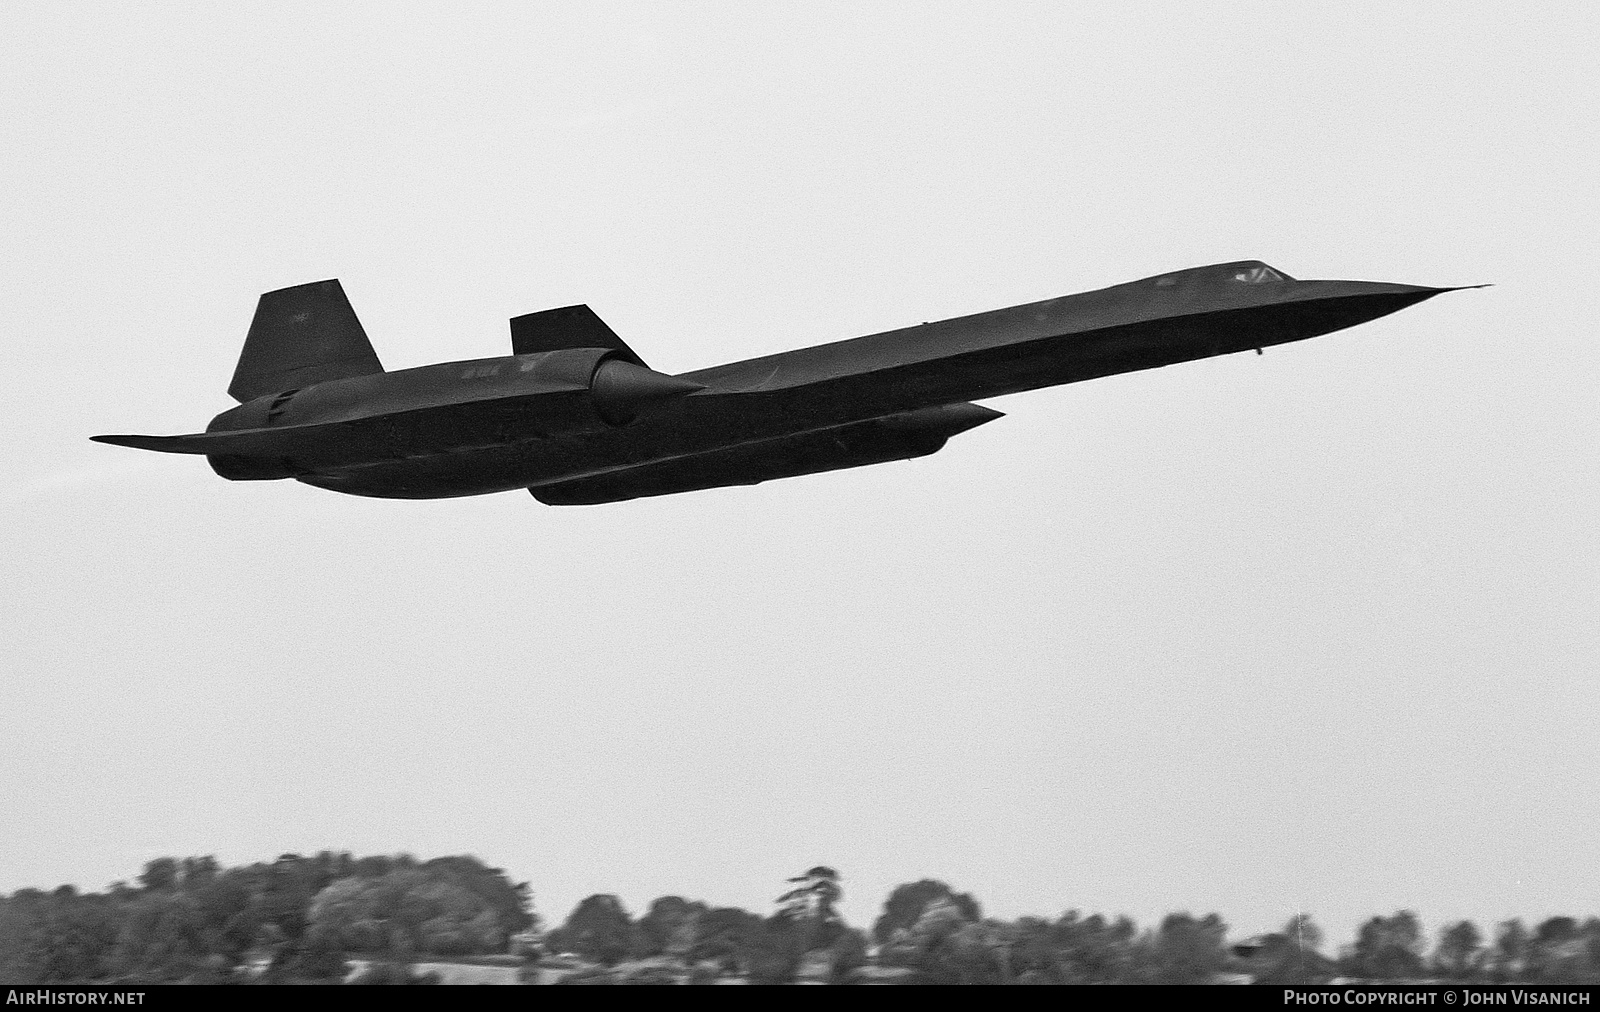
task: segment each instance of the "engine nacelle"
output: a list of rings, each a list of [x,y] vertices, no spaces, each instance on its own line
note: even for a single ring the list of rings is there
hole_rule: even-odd
[[[591,398],[597,412],[603,421],[612,426],[626,425],[654,405],[704,389],[702,384],[666,375],[618,357],[608,357],[597,366],[590,381]]]

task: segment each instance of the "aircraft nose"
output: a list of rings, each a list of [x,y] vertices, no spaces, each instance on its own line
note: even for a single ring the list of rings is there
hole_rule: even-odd
[[[1442,294],[1462,288],[1483,286],[1436,287],[1380,282],[1349,281],[1300,281],[1284,301],[1263,309],[1263,313],[1294,335],[1290,340],[1312,337],[1353,326],[1383,317]]]
[[[1424,286],[1384,282],[1352,281],[1301,281],[1296,283],[1296,294],[1303,297],[1316,298],[1377,297],[1391,296],[1409,300],[1404,304],[1408,305],[1448,292],[1490,287],[1486,284],[1442,287]]]

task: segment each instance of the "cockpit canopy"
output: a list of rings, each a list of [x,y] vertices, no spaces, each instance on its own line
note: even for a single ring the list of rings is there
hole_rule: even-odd
[[[1294,278],[1258,260],[1249,260],[1201,267],[1155,278],[1154,285],[1159,288],[1168,288],[1176,286],[1183,282],[1197,282],[1208,285],[1219,283],[1256,285],[1292,282]]]
[[[1254,266],[1244,267],[1232,275],[1234,281],[1250,284],[1259,284],[1294,280],[1266,264],[1259,264]]]

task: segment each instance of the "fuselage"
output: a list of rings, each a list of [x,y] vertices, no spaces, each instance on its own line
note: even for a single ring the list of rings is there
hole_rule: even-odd
[[[980,422],[955,406],[987,411],[965,402],[1303,340],[1380,317],[1450,289],[1367,282],[1293,280],[1256,260],[1181,271],[1094,291],[716,366],[656,381],[678,383],[680,395],[653,402],[648,411],[622,412],[611,389],[626,370],[612,348],[574,347],[339,378],[254,398],[214,418],[207,433],[238,433],[226,452],[204,451],[219,474],[236,480],[286,478],[349,494],[396,498],[440,498],[530,488],[547,501],[607,501],[585,487],[612,475],[673,467],[672,461],[720,461],[752,481],[806,471],[793,469],[821,454],[819,470],[933,452],[952,433]],[[793,461],[767,473],[759,463],[765,446]]]

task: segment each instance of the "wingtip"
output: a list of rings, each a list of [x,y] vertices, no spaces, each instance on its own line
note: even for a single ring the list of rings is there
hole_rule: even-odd
[[[91,441],[137,449],[171,453],[201,454],[207,452],[205,447],[194,442],[192,437],[180,436],[163,436],[114,434],[90,436]]]

